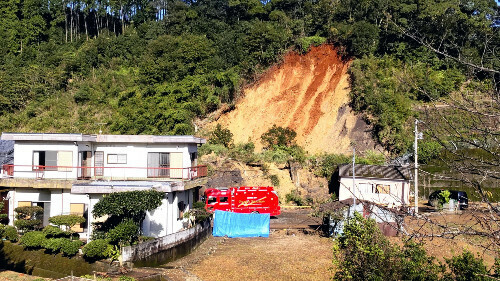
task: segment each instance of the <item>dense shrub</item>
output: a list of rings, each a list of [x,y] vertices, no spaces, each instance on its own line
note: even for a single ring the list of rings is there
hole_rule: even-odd
[[[107,258],[111,256],[113,250],[113,246],[109,244],[108,240],[104,239],[99,239],[91,241],[82,248],[83,255],[89,258],[96,259],[98,259]]]
[[[290,193],[286,194],[286,201],[289,202],[294,202],[297,206],[301,206],[304,205],[304,201],[303,199],[296,190],[292,190]]]
[[[295,143],[296,132],[290,128],[285,128],[278,126],[274,125],[270,129],[261,136],[261,141],[265,148],[271,149],[276,146],[281,147],[289,147],[294,145]]]
[[[62,238],[65,240],[60,241],[60,250],[64,255],[68,256],[72,256],[78,253],[78,252],[80,248],[83,244],[83,242],[79,240],[73,240]]]
[[[14,209],[16,213],[14,224],[19,230],[23,231],[27,231],[41,228],[43,222],[39,218],[40,215],[43,214],[43,208],[39,206],[26,206],[24,207],[18,207]]]
[[[114,228],[109,231],[108,236],[111,242],[121,245],[129,244],[137,240],[139,233],[139,227],[131,220],[126,220],[121,223]]]
[[[51,237],[67,236],[68,234],[60,229],[59,227],[50,225],[48,225],[42,230],[45,235]]]
[[[64,239],[70,241],[66,238],[48,238],[50,239],[46,239],[43,244],[42,247],[52,252],[53,253],[58,253],[62,247],[63,243],[65,243]]]
[[[17,242],[19,238],[19,235],[16,228],[12,226],[5,226],[3,230],[3,237],[8,240],[12,242]]]
[[[218,144],[213,144],[207,143],[203,145],[198,149],[199,156],[208,155],[212,153],[213,153],[216,155],[223,155],[227,154],[229,150],[224,145]]]
[[[40,231],[32,231],[24,234],[20,239],[20,243],[26,247],[29,248],[39,248],[43,246],[46,239],[46,237],[44,233]]]
[[[219,124],[217,124],[216,127],[212,133],[210,134],[209,141],[210,144],[218,144],[222,145],[228,149],[231,145],[232,147],[233,139],[233,135],[229,129],[225,128],[224,128]]]

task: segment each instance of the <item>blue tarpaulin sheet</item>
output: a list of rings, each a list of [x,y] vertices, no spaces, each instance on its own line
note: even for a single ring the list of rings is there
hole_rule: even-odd
[[[269,237],[270,223],[270,214],[248,214],[228,212],[216,210],[214,216],[213,236],[227,236],[232,238],[237,237]]]

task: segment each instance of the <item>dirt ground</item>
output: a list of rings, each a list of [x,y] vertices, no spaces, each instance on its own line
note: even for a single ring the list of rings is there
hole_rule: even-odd
[[[286,55],[282,63],[271,68],[252,85],[243,90],[243,96],[237,103],[235,109],[223,115],[207,127],[213,127],[218,123],[228,128],[233,134],[235,143],[254,142],[258,151],[262,148],[260,137],[275,124],[282,127],[289,127],[297,132],[296,142],[311,153],[329,152],[334,153],[345,153],[349,151],[351,141],[355,140],[361,150],[374,148],[374,143],[371,139],[367,125],[353,113],[348,105],[349,99],[349,86],[347,70],[350,63],[341,60],[336,51],[331,45],[324,45],[317,47],[312,47],[310,51],[304,55],[291,52]]]
[[[269,238],[238,238],[210,237],[192,254],[184,258],[165,265],[165,273],[169,279],[174,281],[187,280],[221,280],[329,280],[331,275],[330,270],[332,262],[331,240],[317,235],[306,234],[298,230],[272,230]]]

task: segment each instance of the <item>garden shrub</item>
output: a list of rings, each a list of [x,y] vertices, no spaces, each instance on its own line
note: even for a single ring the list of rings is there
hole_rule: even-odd
[[[42,230],[45,235],[51,237],[58,237],[67,235],[68,234],[60,229],[60,228],[56,226],[48,225]]]
[[[60,251],[64,242],[64,240],[69,240],[66,238],[48,238],[50,239],[46,239],[43,244],[42,247],[52,252],[52,253],[56,253]]]
[[[129,244],[137,240],[139,232],[139,227],[131,220],[126,220],[116,226],[115,228],[110,230],[108,234],[110,241],[116,244],[123,245]]]
[[[41,248],[44,243],[46,239],[46,238],[45,234],[41,231],[32,231],[24,234],[20,239],[20,243],[24,246],[28,248]]]
[[[14,209],[16,213],[14,224],[18,229],[22,231],[26,231],[38,229],[42,227],[42,222],[39,218],[40,215],[43,214],[43,208],[39,206],[27,206],[23,207],[18,207]]]
[[[83,244],[83,242],[79,240],[73,240],[62,238],[65,240],[61,240],[61,244],[60,251],[66,256],[72,256],[77,254],[80,248]]]
[[[90,242],[83,247],[82,251],[84,255],[85,256],[89,258],[96,259],[101,259],[110,257],[113,251],[113,246],[109,244],[108,240],[104,239],[98,239]]]
[[[19,235],[16,228],[12,226],[5,226],[3,232],[3,237],[8,240],[12,242],[17,242],[19,238]]]
[[[54,216],[49,218],[49,222],[60,227],[61,226],[65,226],[66,230],[69,231],[74,226],[78,224],[80,224],[86,221],[86,219],[79,215],[75,215],[71,214],[69,215],[64,215]]]

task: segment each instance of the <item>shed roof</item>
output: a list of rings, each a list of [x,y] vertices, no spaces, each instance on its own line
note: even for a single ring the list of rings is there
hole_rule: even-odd
[[[355,164],[355,177],[374,178],[388,179],[399,180],[410,180],[410,171],[408,167],[396,166],[367,165],[359,164]],[[352,177],[352,164],[344,164],[338,166],[339,172],[339,177]]]
[[[2,133],[1,140],[26,141],[68,141],[106,143],[189,143],[202,144],[207,141],[204,139],[190,135],[180,136],[172,136],[162,135],[158,136],[154,135],[97,135],[75,134],[45,133]]]

